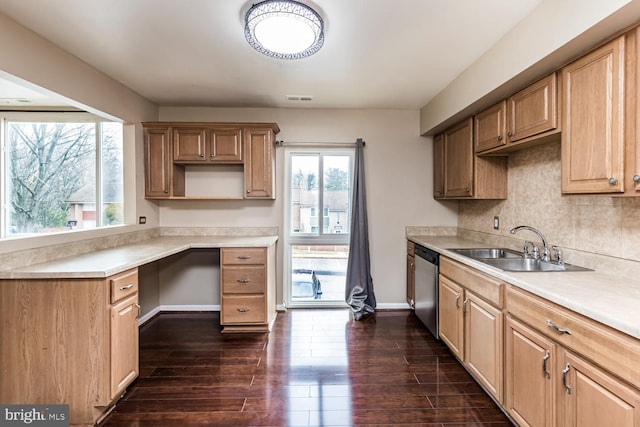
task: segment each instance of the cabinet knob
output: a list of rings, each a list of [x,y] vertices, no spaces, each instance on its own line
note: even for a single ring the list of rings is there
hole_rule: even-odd
[[[617,180],[616,178],[612,177],[610,179],[609,177],[608,183],[611,185],[616,185],[618,181]]]
[[[470,192],[470,188],[468,187],[464,189],[466,190],[465,191],[468,193]]]
[[[497,136],[498,141],[502,141],[503,137],[502,135],[498,135],[498,138]]]
[[[510,130],[507,134],[508,137],[512,137],[513,135],[513,134]]]
[[[640,183],[640,175],[634,175],[633,178],[634,183]]]
[[[248,188],[246,192],[248,193],[246,194],[249,194],[251,193],[251,190],[249,189]]]
[[[202,154],[199,154],[199,157],[204,157],[204,154],[200,153]]]

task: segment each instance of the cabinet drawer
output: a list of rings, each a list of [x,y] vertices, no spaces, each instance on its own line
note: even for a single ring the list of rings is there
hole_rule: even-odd
[[[122,299],[123,298],[138,292],[138,272],[136,268],[110,277],[109,280],[111,290],[110,294],[111,296],[110,302],[113,303]]]
[[[222,292],[226,294],[229,293],[264,293],[266,280],[264,266],[223,266],[222,271]]]
[[[407,241],[407,254],[413,256],[415,255],[415,246],[414,242],[410,241]]]
[[[262,295],[231,295],[233,296],[222,295],[222,301],[221,324],[247,324],[266,323],[266,316],[265,297]]]
[[[640,341],[630,336],[573,312],[567,309],[521,290],[510,285],[507,290],[507,309],[510,314],[567,348],[583,355],[610,372],[633,384],[640,384]]]
[[[221,264],[226,265],[233,265],[266,264],[266,248],[223,248],[221,251]]]
[[[440,273],[457,283],[463,284],[466,288],[494,305],[498,308],[504,307],[504,284],[499,280],[484,274],[470,267],[464,265],[445,257],[440,257]]]

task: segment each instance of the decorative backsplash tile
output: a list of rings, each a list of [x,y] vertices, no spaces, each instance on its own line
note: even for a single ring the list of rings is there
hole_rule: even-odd
[[[561,178],[560,143],[553,143],[512,153],[509,158],[508,200],[479,200],[459,201],[459,228],[473,232],[479,232],[486,236],[513,238],[508,231],[517,225],[529,225],[541,231],[551,244],[560,246],[571,254],[572,250],[636,261],[640,261],[640,198],[621,198],[601,196],[561,196]],[[494,215],[500,216],[500,230],[492,230]],[[534,235],[523,232],[516,235],[520,239],[535,239]]]

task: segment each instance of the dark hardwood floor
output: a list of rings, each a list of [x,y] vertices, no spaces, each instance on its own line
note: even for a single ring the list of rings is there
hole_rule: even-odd
[[[443,344],[435,340],[411,311],[380,311],[364,320],[353,321],[349,309],[295,309],[279,315],[271,334],[220,334],[219,313],[161,314],[143,326],[140,332],[140,376],[99,427],[128,426],[347,426],[389,425],[418,426],[512,426],[508,419],[462,367]]]

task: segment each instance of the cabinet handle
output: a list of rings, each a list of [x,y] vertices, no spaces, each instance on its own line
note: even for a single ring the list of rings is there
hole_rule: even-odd
[[[464,189],[466,190],[465,191],[468,193],[470,192],[470,188],[468,187]]]
[[[567,381],[566,380],[567,374],[570,370],[571,369],[570,364],[567,363],[565,369],[562,370],[562,382],[567,394],[571,394],[571,388],[567,385]]]
[[[137,309],[137,314],[136,319],[139,319],[140,318],[141,310],[141,306],[136,301],[135,305]]]
[[[550,356],[550,352],[548,351],[546,351],[546,353],[544,357],[543,358],[542,369],[543,367],[543,372],[547,379],[551,379],[551,375],[547,368],[547,361],[549,360]]]
[[[570,330],[561,328],[553,324],[551,320],[547,320],[546,323],[548,327],[552,329],[556,332],[560,334],[565,334],[570,335],[572,334]]]
[[[459,304],[459,300],[461,296],[462,295],[458,294],[456,296],[456,308],[458,309],[460,308]]]
[[[237,308],[237,311],[241,313],[249,312],[250,310],[250,308],[245,307],[243,308]]]
[[[248,279],[237,279],[237,282],[243,284],[251,283],[250,282],[250,280]]]
[[[634,175],[633,178],[634,183],[640,183],[640,175]]]
[[[124,285],[119,287],[120,290],[123,291],[129,289],[131,289],[134,285],[134,283],[130,283],[126,285]]]
[[[246,193],[247,191],[247,194],[251,193],[251,190],[249,189],[247,189]]]
[[[498,141],[502,141],[503,137],[502,135],[498,135],[498,138],[497,136]]]
[[[252,257],[247,255],[243,255],[241,256],[237,256],[237,259],[243,260],[247,260],[251,258]]]
[[[611,185],[616,185],[618,181],[616,178],[612,177],[610,179],[609,177],[608,183]]]
[[[205,154],[200,153],[202,154],[199,154],[199,158],[200,156],[201,158],[206,156],[203,155]]]
[[[467,312],[467,304],[469,300],[468,299],[467,297],[463,302],[463,313],[466,314]]]
[[[512,137],[513,135],[513,134],[510,130],[507,134],[508,137]]]

